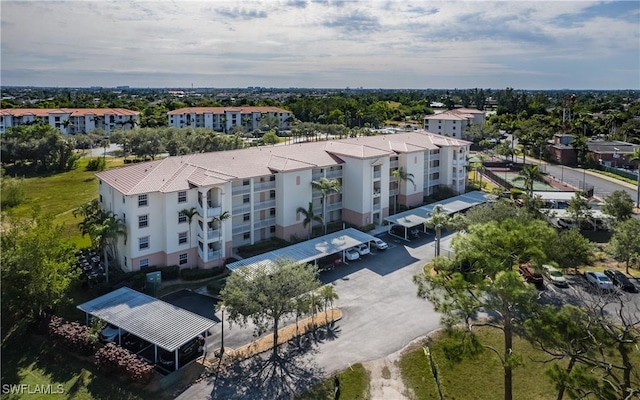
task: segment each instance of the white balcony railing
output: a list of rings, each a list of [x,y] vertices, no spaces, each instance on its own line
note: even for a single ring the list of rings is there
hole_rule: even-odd
[[[317,173],[313,173],[312,176],[312,181],[317,181],[323,177],[324,177],[324,174],[319,172]]]
[[[259,228],[269,227],[274,225],[276,224],[276,220],[275,217],[271,217],[273,218],[269,218],[255,222],[254,227],[254,228],[258,229]]]
[[[380,170],[376,170],[373,175],[374,179],[379,179],[381,176],[381,172]]]
[[[342,208],[342,203],[341,201],[339,202],[329,203],[326,208],[327,210],[327,212],[334,211]]]
[[[328,179],[332,179],[341,178],[343,174],[342,175],[342,170],[334,170],[332,171],[328,171],[326,175]]]
[[[259,210],[271,208],[275,207],[276,203],[276,201],[274,200],[266,200],[268,201],[256,202],[254,205],[254,210]]]
[[[398,168],[399,164],[399,161],[397,160],[391,160],[390,163],[390,168]]]
[[[222,250],[212,250],[208,249],[205,253],[202,249],[198,248],[198,254],[201,259],[205,261],[209,261],[221,258],[223,257]]]
[[[207,210],[207,216],[208,218],[217,217],[221,215],[222,213],[222,208],[219,206],[215,207],[208,207]]]
[[[374,203],[373,206],[373,210],[375,211],[379,211],[381,208],[381,204],[379,203]]]
[[[234,226],[232,232],[234,235],[243,233],[248,232],[249,232],[251,228],[251,224],[249,223],[244,223],[246,224],[238,225]]]
[[[266,182],[254,184],[254,192],[269,190],[275,189],[276,186],[275,181],[270,181]]]
[[[209,229],[207,233],[207,237],[209,241],[213,240],[217,241],[221,236],[221,233],[219,229]]]
[[[232,190],[232,194],[233,196],[246,194],[250,193],[251,187],[250,185],[243,185],[241,186],[234,186]]]
[[[233,207],[233,214],[235,214],[236,215],[245,213],[250,212],[251,208],[251,204],[249,203],[242,203],[244,204],[237,205]]]

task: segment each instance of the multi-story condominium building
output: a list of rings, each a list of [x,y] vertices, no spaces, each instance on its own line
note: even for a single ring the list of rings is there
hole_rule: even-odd
[[[40,121],[60,130],[63,134],[73,134],[88,133],[100,128],[109,133],[116,129],[127,130],[132,129],[140,125],[140,112],[119,108],[62,108],[58,109],[5,109],[0,111],[0,133],[4,133],[8,128],[23,125],[31,125]]]
[[[169,126],[181,128],[184,127],[199,127],[206,128],[222,132],[229,132],[233,126],[241,126],[250,131],[259,130],[261,118],[268,116],[278,118],[280,124],[279,129],[284,130],[290,129],[292,113],[290,111],[275,107],[191,107],[178,109],[168,112]]]
[[[424,129],[435,133],[455,138],[461,138],[467,126],[473,124],[485,124],[485,112],[476,109],[460,108],[447,111],[437,114],[429,115],[424,118]]]
[[[117,214],[127,225],[127,239],[119,238],[119,262],[127,270],[136,270],[151,266],[178,265],[188,267],[210,267],[222,264],[235,248],[275,236],[283,239],[306,238],[308,230],[304,225],[304,216],[296,210],[300,207],[307,209],[310,201],[315,215],[323,214],[323,197],[310,183],[324,177],[341,181],[341,192],[328,195],[326,199],[326,222],[345,221],[359,226],[382,223],[396,198],[399,204],[411,206],[422,204],[424,198],[444,185],[459,193],[465,190],[467,176],[466,163],[470,142],[421,131],[407,133],[254,148],[171,157],[97,173],[100,199],[103,208]],[[413,182],[399,182],[394,177],[394,171],[399,168],[413,175]],[[193,208],[199,213],[191,220],[180,211]],[[226,211],[231,218],[219,220]]]

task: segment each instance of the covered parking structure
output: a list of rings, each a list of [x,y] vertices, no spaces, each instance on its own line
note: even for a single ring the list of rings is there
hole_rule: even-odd
[[[370,246],[370,242],[376,238],[353,228],[349,228],[343,230],[299,243],[280,249],[265,253],[228,264],[226,267],[233,271],[243,268],[243,271],[249,273],[257,268],[267,269],[267,270],[275,268],[274,260],[281,258],[292,259],[300,263],[313,263],[322,258],[328,256],[335,254],[340,254],[343,262],[345,257],[345,251],[350,248],[365,243]]]
[[[561,228],[567,228],[567,226],[563,226],[560,222],[561,219],[570,221],[574,224],[574,217],[568,209],[542,209],[539,211],[547,215],[548,215],[550,223]],[[592,226],[594,230],[603,229],[609,229],[608,221],[609,221],[611,217],[599,210],[592,210],[587,210],[587,215],[586,222]]]
[[[389,234],[403,239],[408,240],[407,234],[408,230],[423,225],[423,231],[426,231],[425,225],[436,206],[441,206],[444,213],[449,214],[453,214],[465,211],[473,207],[493,200],[496,196],[479,191],[468,192],[436,203],[433,203],[386,217],[385,221],[389,222]],[[400,236],[393,233],[391,229],[395,224],[403,227],[404,236]]]
[[[572,191],[568,192],[554,191],[534,191],[533,194],[534,197],[539,196],[542,201],[550,208],[567,208],[562,206],[563,204],[567,205],[576,194],[583,196],[578,192]]]
[[[86,313],[88,323],[89,315],[99,318],[119,329],[119,339],[124,332],[132,334],[148,342],[154,346],[154,362],[158,363],[158,347],[174,354],[176,371],[179,367],[179,349],[184,345],[200,335],[208,336],[208,330],[214,326],[216,322],[186,310],[129,288],[124,287],[77,306],[77,308]]]

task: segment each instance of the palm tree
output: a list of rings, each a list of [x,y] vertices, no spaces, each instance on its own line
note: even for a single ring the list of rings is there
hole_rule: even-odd
[[[436,205],[433,210],[429,217],[429,220],[424,224],[428,228],[434,228],[436,236],[435,246],[435,255],[437,258],[440,254],[440,249],[441,233],[442,229],[447,227],[451,218],[449,214],[445,212],[441,205]]]
[[[312,325],[315,329],[315,318],[316,314],[320,309],[322,300],[320,296],[316,293],[311,293],[308,298],[309,312],[311,313],[312,321]]]
[[[323,302],[325,317],[325,322],[327,329],[327,333],[329,329],[327,310],[327,306],[332,307],[335,300],[339,299],[339,297],[332,285],[323,285],[319,291],[319,295]]]
[[[100,147],[103,147],[104,150],[103,155],[103,161],[106,157],[106,151],[110,144],[110,143],[109,139],[103,139],[100,144]]]
[[[400,185],[399,184],[399,189],[395,196],[394,201],[394,213],[398,212],[397,211],[397,201],[399,193],[402,187],[401,185],[403,181],[407,181],[412,183],[415,189],[414,175],[412,173],[408,173],[404,170],[402,166],[391,173],[392,177],[399,181]]]
[[[320,180],[311,182],[312,187],[321,191],[322,199],[323,210],[322,219],[323,217],[324,234],[326,234],[327,228],[326,205],[326,201],[327,197],[331,192],[340,193],[341,187],[339,180],[335,179],[328,179],[323,176]]]
[[[227,220],[231,218],[231,214],[227,211],[223,211],[219,216],[215,217],[213,217],[212,222],[217,222],[218,226],[218,241],[220,242],[222,238],[222,223]],[[220,246],[224,246],[224,242],[223,244]]]
[[[529,197],[533,197],[533,188],[534,182],[544,182],[543,175],[538,166],[530,164],[525,164],[517,177],[512,180],[515,181],[523,181],[525,189],[525,191]]]
[[[109,265],[108,248],[111,248],[111,252],[115,260],[117,260],[117,240],[119,236],[127,237],[126,226],[123,221],[110,211],[103,212],[104,219],[101,222],[94,225],[89,229],[89,234],[94,237],[99,249],[102,249],[104,258],[106,283],[109,283]]]
[[[193,219],[194,216],[199,215],[198,211],[197,211],[196,207],[192,207],[188,209],[182,209],[179,213],[186,216],[187,218],[188,223],[189,227],[189,249],[191,249],[191,226]]]
[[[324,223],[322,216],[316,215],[313,210],[313,203],[309,202],[307,210],[302,207],[298,207],[296,211],[297,213],[301,213],[304,217],[303,224],[303,228],[309,226],[308,236],[308,240],[311,238],[312,228],[314,221],[318,222],[322,224]]]
[[[638,167],[640,168],[640,148],[635,148],[632,154],[629,155],[628,160],[631,162],[638,162]],[[637,190],[636,207],[640,208],[640,171],[639,169],[639,173],[637,181]]]

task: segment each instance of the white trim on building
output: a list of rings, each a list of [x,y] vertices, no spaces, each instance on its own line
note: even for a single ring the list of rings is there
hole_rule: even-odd
[[[134,129],[140,125],[140,112],[119,108],[62,108],[60,109],[8,109],[0,110],[0,133],[4,133],[9,128],[24,125],[29,125],[40,122],[47,124],[59,130],[64,134],[79,134],[92,132],[96,129],[102,129],[108,133],[116,129],[127,130]]]

